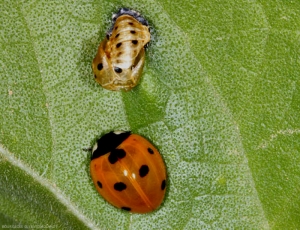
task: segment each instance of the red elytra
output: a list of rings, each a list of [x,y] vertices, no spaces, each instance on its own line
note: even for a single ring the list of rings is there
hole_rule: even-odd
[[[98,192],[111,204],[118,208],[137,213],[145,213],[150,212],[158,208],[164,199],[166,188],[166,168],[163,160],[157,149],[147,140],[143,137],[129,132],[110,132],[99,139],[94,147],[91,160],[90,167],[91,177]]]

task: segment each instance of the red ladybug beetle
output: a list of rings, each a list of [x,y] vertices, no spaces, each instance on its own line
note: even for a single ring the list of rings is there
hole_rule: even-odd
[[[110,132],[99,139],[93,148],[90,166],[91,177],[98,192],[111,204],[118,208],[137,213],[145,213],[150,212],[158,208],[163,201],[166,189],[166,168],[163,160],[157,149],[147,140],[141,136],[127,132]]]

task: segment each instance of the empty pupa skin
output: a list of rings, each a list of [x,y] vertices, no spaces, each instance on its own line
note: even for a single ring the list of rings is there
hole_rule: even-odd
[[[138,83],[142,73],[145,61],[145,47],[150,40],[150,35],[148,23],[138,12],[123,8],[116,14],[112,16],[114,22],[113,26],[99,46],[98,51],[93,61],[92,66],[96,81],[103,87],[106,89],[116,91],[123,90],[128,91],[135,87]]]

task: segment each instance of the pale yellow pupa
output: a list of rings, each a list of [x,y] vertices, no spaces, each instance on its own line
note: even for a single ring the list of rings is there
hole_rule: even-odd
[[[122,90],[128,91],[137,85],[142,74],[145,58],[145,47],[150,40],[150,33],[147,21],[137,12],[126,8],[121,8],[117,14],[113,15],[114,24],[110,31],[108,32],[106,37],[100,44],[96,55],[93,61],[92,66],[96,81],[105,89],[117,91]]]

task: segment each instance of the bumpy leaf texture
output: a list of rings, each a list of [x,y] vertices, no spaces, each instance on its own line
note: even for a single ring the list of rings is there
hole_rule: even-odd
[[[234,0],[216,1],[145,1],[72,1],[11,1],[5,0],[0,2],[0,53],[0,188],[0,221],[2,227],[25,226],[64,228],[137,229],[213,229],[221,228],[272,229],[285,228],[294,229],[300,227],[300,125],[300,92],[299,87],[300,57],[300,3],[296,1],[238,1]],[[89,173],[89,154],[81,149],[93,146],[95,138],[111,130],[131,130],[148,138],[160,151],[167,165],[168,185],[166,197],[161,207],[155,212],[143,215],[131,214],[112,207],[99,196],[93,186]],[[110,26],[112,13],[125,6],[140,11],[151,25],[152,39],[147,55],[146,65],[140,84],[130,92],[114,92],[105,90],[95,83],[91,69],[91,62],[103,37]]]

